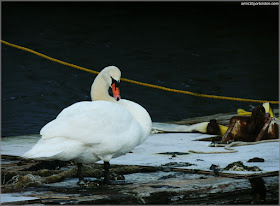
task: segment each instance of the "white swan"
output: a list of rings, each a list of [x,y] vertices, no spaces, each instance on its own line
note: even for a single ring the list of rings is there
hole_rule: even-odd
[[[94,80],[91,90],[91,97],[93,101],[84,101],[76,103],[62,110],[55,119],[47,124],[41,129],[40,133],[42,137],[32,149],[25,153],[22,157],[26,158],[42,160],[58,160],[67,161],[71,160],[78,163],[78,171],[79,181],[84,180],[81,171],[81,163],[93,163],[99,160],[103,160],[105,169],[104,182],[109,184],[109,161],[113,158],[126,154],[139,144],[143,143],[150,133],[152,125],[151,117],[145,109],[137,103],[124,99],[120,99],[119,87],[121,72],[116,66],[110,66],[103,69]],[[108,90],[111,86],[114,98],[109,95]]]

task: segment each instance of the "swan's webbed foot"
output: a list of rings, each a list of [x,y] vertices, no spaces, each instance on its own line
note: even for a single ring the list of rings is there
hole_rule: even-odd
[[[83,179],[84,180],[79,180],[77,183],[77,185],[82,186],[86,186],[87,184],[85,180]]]

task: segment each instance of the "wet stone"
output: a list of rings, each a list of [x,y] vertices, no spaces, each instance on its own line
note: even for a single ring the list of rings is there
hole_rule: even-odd
[[[166,152],[162,153],[158,153],[158,154],[169,155],[173,155],[171,156],[176,155],[174,156],[181,155],[187,155],[190,153],[180,152]]]
[[[168,162],[170,163],[163,164],[160,166],[168,167],[172,166],[173,167],[186,167],[194,165],[195,165],[197,164],[193,164],[188,162],[177,162],[179,163],[175,162]]]
[[[263,171],[258,167],[257,166],[249,167],[244,165],[243,162],[239,161],[235,162],[234,162],[225,167],[224,170],[233,171]]]
[[[256,158],[249,159],[248,162],[262,162],[266,161],[262,158],[254,157]]]

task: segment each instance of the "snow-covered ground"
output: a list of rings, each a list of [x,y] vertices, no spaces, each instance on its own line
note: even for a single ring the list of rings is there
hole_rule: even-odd
[[[120,157],[111,160],[111,164],[133,165],[160,166],[172,162],[187,162],[193,164],[193,165],[186,167],[180,167],[182,168],[193,169],[208,170],[212,164],[219,165],[221,169],[225,167],[229,164],[236,161],[242,161],[247,166],[257,166],[265,172],[275,171],[279,171],[279,142],[263,143],[261,144],[233,147],[239,151],[235,153],[207,154],[188,153],[188,150],[211,151],[224,151],[224,147],[209,147],[210,142],[202,141],[195,141],[193,140],[214,136],[210,135],[197,133],[160,133],[158,134],[151,134],[143,144],[135,148],[132,152]],[[19,156],[23,154],[28,150],[39,140],[40,136],[36,135],[29,136],[21,136],[9,138],[2,138],[1,147],[1,154]],[[257,162],[249,163],[248,160],[255,157],[263,158],[265,162]],[[187,153],[189,154],[181,155],[177,155],[173,158],[171,154],[158,154],[161,153],[165,153],[168,152],[176,152]],[[253,172],[238,172],[234,171],[234,173],[245,174]]]

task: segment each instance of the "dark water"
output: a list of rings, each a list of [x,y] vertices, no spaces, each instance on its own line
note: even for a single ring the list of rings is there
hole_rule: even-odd
[[[187,2],[175,3],[137,3],[133,2],[117,3],[22,3],[2,2],[2,39],[17,44],[33,49],[58,59],[98,71],[109,65],[116,65],[122,70],[122,77],[167,87],[202,93],[254,99],[278,100],[279,89],[278,52],[278,6],[241,6],[240,2],[232,3],[191,3]],[[77,101],[90,100],[90,87],[95,76],[91,74],[58,64],[26,52],[2,44],[2,136],[7,136],[39,133],[40,128],[55,117],[62,109]],[[224,112],[234,112],[238,108],[248,109],[250,103],[216,100],[166,92],[138,86],[123,82],[121,86],[121,93],[123,98],[132,100],[144,106],[150,113],[153,121],[169,121]]]

